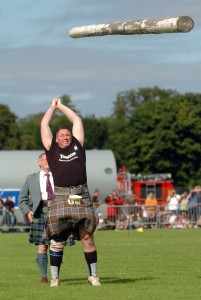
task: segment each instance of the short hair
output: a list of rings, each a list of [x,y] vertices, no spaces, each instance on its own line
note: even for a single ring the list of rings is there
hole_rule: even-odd
[[[62,128],[59,128],[56,133],[56,139],[58,136],[58,134],[60,130],[66,130],[71,133],[70,129],[66,127]]]
[[[43,155],[47,153],[44,152],[39,155],[38,160],[40,160]]]

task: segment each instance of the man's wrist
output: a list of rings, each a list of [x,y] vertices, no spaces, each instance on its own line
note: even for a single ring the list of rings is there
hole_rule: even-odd
[[[60,110],[63,110],[61,109],[65,106],[60,102],[58,102],[56,108]]]

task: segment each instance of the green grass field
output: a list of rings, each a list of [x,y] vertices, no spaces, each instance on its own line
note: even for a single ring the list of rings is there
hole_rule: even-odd
[[[97,288],[93,287],[87,283],[87,269],[82,250],[81,243],[77,242],[75,246],[65,248],[64,259],[60,274],[61,284],[59,288],[50,288],[49,284],[41,284],[39,281],[39,271],[36,262],[36,247],[27,242],[28,233],[0,233],[0,300],[20,299],[25,300],[64,299],[75,300],[73,299],[92,300],[112,300],[135,299],[139,300],[158,299],[166,300],[189,299],[201,299],[201,229],[158,229],[154,230],[148,229],[142,233],[139,233],[134,230],[118,232],[112,231],[99,231],[95,233],[95,236],[99,259],[98,270],[102,285]]]

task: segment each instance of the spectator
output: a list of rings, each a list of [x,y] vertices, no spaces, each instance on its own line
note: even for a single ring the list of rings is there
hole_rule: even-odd
[[[130,230],[131,229],[139,228],[143,227],[143,221],[142,212],[139,212],[135,214],[130,216],[129,218],[129,222],[128,226]]]
[[[122,205],[124,202],[118,195],[116,190],[113,190],[111,194],[110,194],[106,197],[105,201],[107,205],[106,218],[106,222],[107,224],[112,226],[113,229],[115,227],[116,219],[117,221],[119,211],[117,206],[120,205]]]
[[[178,216],[175,220],[175,226],[174,224],[173,228],[190,228],[189,219],[185,211],[183,211],[180,216]]]
[[[132,216],[133,215],[137,214],[140,210],[140,207],[138,205],[138,198],[134,192],[132,195],[128,195],[126,199],[127,211],[128,215]]]
[[[156,228],[156,219],[157,203],[158,205],[157,200],[154,196],[154,194],[153,192],[149,192],[148,196],[145,201],[145,204],[144,208],[146,212],[147,216],[147,221],[151,227],[152,228]]]
[[[188,209],[189,197],[187,192],[185,192],[181,195],[180,206],[180,213],[181,215],[183,211],[184,212],[187,213],[188,211]]]
[[[106,219],[105,220],[106,224],[111,225],[111,226],[113,229],[116,222],[117,217],[117,213],[116,200],[112,198],[112,194],[109,194],[105,199],[105,201],[107,205],[106,215]]]
[[[92,201],[97,207],[101,205],[101,201],[98,199],[100,194],[100,191],[97,187],[94,191],[93,195],[92,196]]]
[[[0,226],[2,226],[4,224],[5,220],[5,209],[6,211],[5,206],[3,200],[4,199],[0,199]]]
[[[6,209],[6,223],[9,227],[13,227],[16,223],[16,219],[14,213],[14,202],[12,200],[10,195],[7,195],[6,198],[4,205]]]
[[[174,212],[172,213],[178,215],[179,211],[179,207],[180,195],[176,194],[176,190],[174,189],[173,189],[167,199],[168,205],[168,210]]]
[[[167,223],[169,223],[170,228],[174,228],[177,221],[177,216],[173,211],[169,211],[168,220],[167,218]]]
[[[5,207],[4,204],[3,199],[0,199],[0,215],[2,215],[3,208]]]
[[[99,221],[97,228],[97,230],[99,230],[106,229],[105,225],[105,221],[101,212],[100,210],[99,212],[99,207],[101,204],[102,203],[100,199],[99,201],[100,189],[96,188],[94,191],[93,195],[92,196],[92,201],[95,205],[97,208],[98,215]]]
[[[103,230],[107,229],[105,221],[101,212],[99,212],[98,215],[99,221],[98,225],[96,229],[99,230]]]
[[[172,214],[172,212],[170,211],[165,210],[163,211],[159,211],[159,216],[158,214],[159,218],[161,227],[165,228],[169,228],[171,227],[170,222],[170,218]]]
[[[118,219],[116,220],[116,224],[115,229],[116,231],[121,230],[123,230],[128,229],[129,217],[128,215],[128,217],[124,214],[122,213]]]
[[[41,283],[48,283],[47,275],[48,259],[47,253],[49,242],[43,239],[42,237],[48,212],[49,203],[51,203],[52,193],[54,189],[54,184],[52,175],[50,171],[46,156],[44,152],[39,155],[38,161],[39,171],[35,173],[28,175],[23,186],[22,187],[19,196],[19,208],[30,223],[29,242],[34,244],[37,246],[37,250],[36,261],[38,265],[41,275],[40,279]],[[50,183],[52,189],[51,193],[48,193],[48,187]]]
[[[189,213],[190,221],[194,223],[198,220],[201,214],[201,186],[196,186],[190,190],[189,197]]]

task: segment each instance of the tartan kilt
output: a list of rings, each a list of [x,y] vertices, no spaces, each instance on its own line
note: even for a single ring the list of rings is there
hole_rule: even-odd
[[[99,220],[96,207],[91,201],[90,197],[82,199],[85,202],[79,205],[73,204],[68,204],[68,200],[61,200],[62,196],[54,196],[53,204],[49,208],[49,210],[44,233],[43,238],[48,240],[52,237],[56,235],[62,234],[67,239],[69,235],[74,234],[74,239],[80,240],[78,226],[81,225],[90,233],[94,233],[98,224]]]
[[[48,208],[46,207],[41,207],[39,206],[33,217],[33,220],[31,224],[29,235],[29,242],[31,243],[35,243],[35,245],[49,245],[49,241],[45,240],[43,237],[43,235],[45,227],[45,222],[47,218],[48,212]]]

